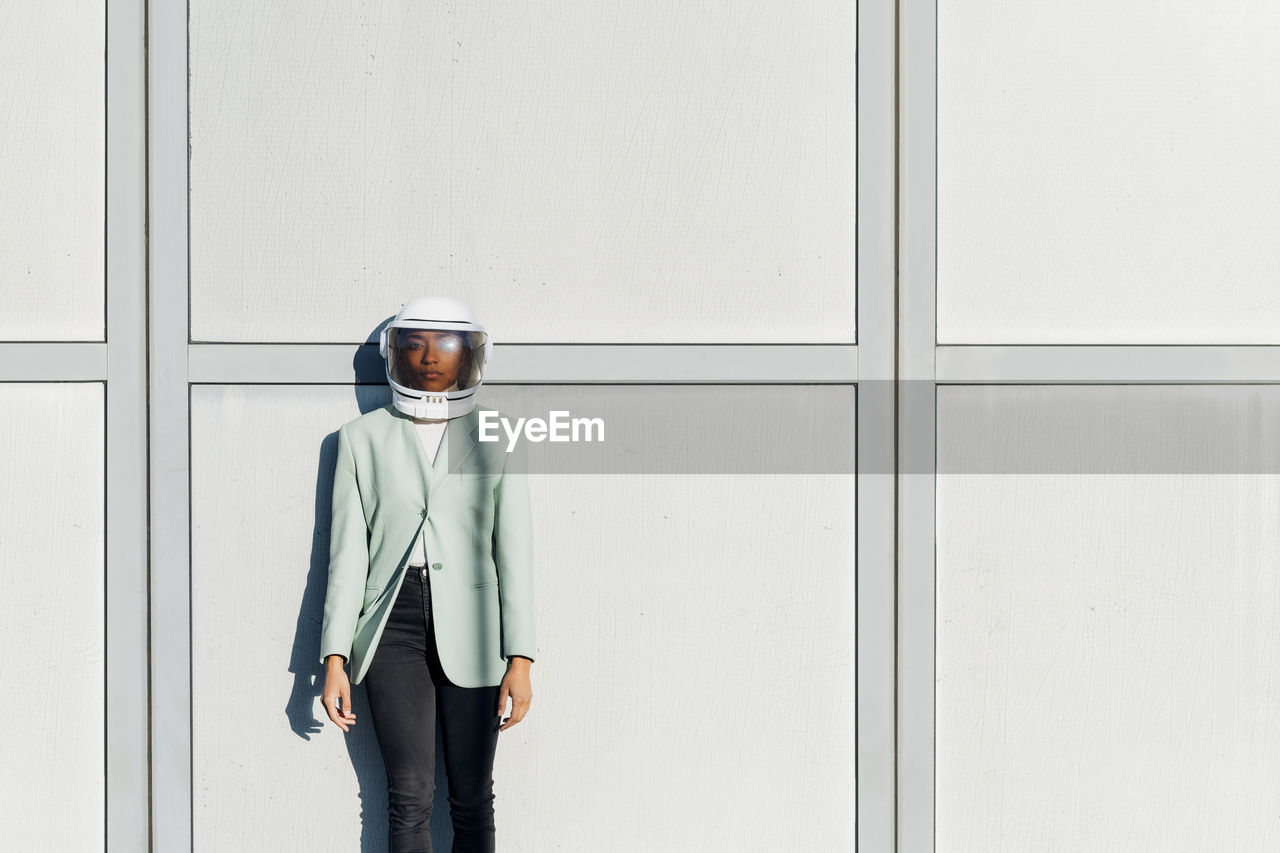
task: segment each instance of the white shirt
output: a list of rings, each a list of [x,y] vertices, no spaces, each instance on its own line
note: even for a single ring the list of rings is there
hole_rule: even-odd
[[[436,456],[448,423],[448,419],[430,420],[419,420],[415,418],[413,422],[417,433],[429,460],[434,464]],[[424,538],[421,534],[415,542],[414,550],[409,559],[409,566],[424,566],[427,561],[424,544]]]

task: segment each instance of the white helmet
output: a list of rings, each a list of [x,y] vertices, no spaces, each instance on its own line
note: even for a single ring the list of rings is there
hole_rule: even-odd
[[[484,370],[491,356],[492,341],[469,307],[460,300],[447,297],[421,297],[404,304],[396,316],[380,333],[379,351],[385,362],[387,380],[393,391],[393,404],[400,411],[414,418],[451,419],[470,413],[475,404],[475,393],[483,381]]]

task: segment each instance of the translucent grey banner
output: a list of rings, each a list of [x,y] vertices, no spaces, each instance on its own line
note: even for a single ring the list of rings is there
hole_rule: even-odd
[[[514,441],[527,452],[529,472],[539,474],[855,474],[856,458],[856,388],[851,385],[760,386],[749,385],[525,385],[485,386],[480,393],[481,406],[499,410],[507,424],[488,419],[487,435],[498,439],[493,445],[505,449]],[[566,440],[551,440],[552,431]]]
[[[1161,384],[1127,385],[1054,384],[1050,385],[944,385],[936,388],[937,473],[944,474],[1280,474],[1280,386]],[[930,382],[901,383],[903,410],[908,413],[935,392]],[[935,427],[918,419],[909,422],[907,445],[920,449],[919,438]],[[905,471],[912,474],[931,470],[922,454],[908,451],[903,457]]]
[[[490,420],[485,457],[540,474],[890,474],[1195,474],[1280,474],[1280,385],[1099,385],[1095,384],[939,385],[925,382],[867,382],[854,385],[487,385],[481,392],[481,407],[498,409],[507,423]],[[858,407],[867,412],[861,436],[856,430]],[[894,412],[901,429],[895,442]],[[521,451],[512,456],[503,453],[509,446]],[[478,456],[463,466],[482,464]]]

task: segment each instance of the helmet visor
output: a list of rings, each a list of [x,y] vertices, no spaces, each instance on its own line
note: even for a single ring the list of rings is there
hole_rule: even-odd
[[[403,387],[423,392],[436,393],[465,390],[475,387],[483,378],[486,333],[478,331],[391,327],[387,335],[387,356],[389,373],[392,380]]]

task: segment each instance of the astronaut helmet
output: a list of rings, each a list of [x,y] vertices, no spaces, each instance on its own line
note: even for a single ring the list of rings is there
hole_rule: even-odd
[[[379,351],[385,362],[387,380],[393,391],[393,404],[401,412],[418,419],[452,419],[469,413],[475,406],[475,395],[483,380],[484,370],[491,356],[492,340],[471,309],[463,302],[455,298],[435,296],[416,298],[404,304],[394,318],[380,333]]]

